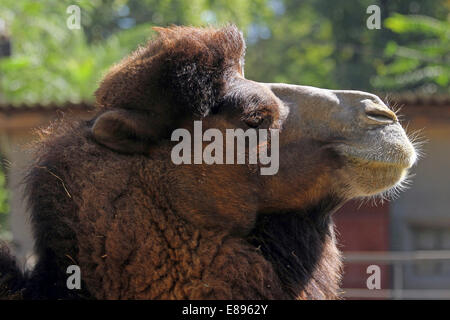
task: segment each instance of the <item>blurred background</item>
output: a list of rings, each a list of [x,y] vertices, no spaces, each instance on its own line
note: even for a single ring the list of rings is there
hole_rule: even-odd
[[[422,147],[423,157],[414,169],[411,187],[392,201],[355,201],[347,204],[335,215],[341,247],[345,254],[344,296],[348,298],[401,299],[428,298],[450,298],[450,0],[364,0],[354,1],[334,0],[113,0],[45,1],[2,0],[0,4],[0,238],[9,241],[24,269],[33,265],[33,246],[28,215],[20,182],[29,157],[26,146],[34,137],[33,128],[46,126],[54,118],[61,115],[87,119],[92,108],[93,92],[105,71],[113,64],[153,36],[151,27],[172,25],[219,26],[229,22],[236,24],[243,32],[247,42],[245,73],[247,78],[264,82],[283,82],[335,89],[357,89],[376,93],[388,103],[402,108],[404,125],[421,141],[427,141]],[[366,281],[372,274],[366,270],[372,264],[380,267],[380,289],[368,290]],[[366,21],[374,12],[366,13],[370,4],[380,7],[380,29],[368,29]],[[74,11],[66,12],[71,4],[80,7],[80,29],[70,29],[66,23]]]

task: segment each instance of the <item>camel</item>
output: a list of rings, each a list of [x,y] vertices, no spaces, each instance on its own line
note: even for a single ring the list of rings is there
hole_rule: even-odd
[[[341,274],[341,256],[336,244],[333,213],[348,200],[387,192],[400,185],[417,158],[416,151],[393,111],[376,95],[360,91],[330,90],[298,85],[255,82],[244,77],[245,41],[236,26],[230,25],[219,29],[184,27],[156,28],[158,36],[110,69],[96,92],[96,113],[90,121],[59,120],[41,132],[27,177],[26,184],[36,244],[37,264],[29,274],[22,275],[4,246],[0,255],[0,294],[5,298],[34,299],[338,299]],[[173,163],[170,156],[175,142],[171,140],[171,133],[180,128],[193,133],[195,121],[201,121],[203,129],[218,129],[225,137],[226,129],[249,128],[279,130],[279,167],[275,175],[261,175],[261,164]],[[66,286],[69,265],[77,265],[81,271],[81,289],[70,289]]]

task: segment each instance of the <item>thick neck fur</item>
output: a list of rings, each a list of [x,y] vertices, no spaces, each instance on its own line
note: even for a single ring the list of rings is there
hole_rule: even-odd
[[[330,197],[322,200],[319,204],[301,212],[278,212],[259,215],[255,227],[248,237],[248,241],[261,250],[263,255],[273,266],[279,276],[284,288],[292,298],[303,299],[334,299],[338,297],[338,292],[341,270],[340,253],[336,247],[334,229],[331,214],[341,203],[338,199]]]
[[[183,214],[172,207],[167,195],[170,182],[164,187],[160,185],[166,175],[164,165],[149,164],[145,157],[133,157],[116,154],[94,144],[76,129],[72,135],[55,136],[46,142],[44,155],[36,159],[27,181],[29,193],[34,196],[30,199],[39,261],[30,281],[38,292],[53,298],[66,298],[71,296],[64,293],[67,267],[75,263],[81,267],[83,296],[105,299],[311,299],[336,298],[340,272],[339,252],[336,248],[330,212],[338,205],[334,198],[326,199],[304,212],[260,213],[253,228],[248,235],[233,235],[221,229],[203,228],[183,218]],[[26,296],[38,297],[29,291]],[[45,274],[49,269],[53,275]]]

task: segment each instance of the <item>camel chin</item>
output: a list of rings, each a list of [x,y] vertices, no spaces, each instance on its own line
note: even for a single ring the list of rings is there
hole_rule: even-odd
[[[412,143],[407,136],[405,131],[399,123],[397,122],[387,126],[375,128],[366,132],[366,134],[357,141],[353,141],[348,143],[343,143],[337,146],[336,150],[347,159],[348,166],[353,178],[347,181],[351,181],[352,197],[371,196],[379,194],[385,195],[386,194],[395,193],[397,189],[401,189],[408,175],[409,170],[415,163],[417,159],[417,152]]]

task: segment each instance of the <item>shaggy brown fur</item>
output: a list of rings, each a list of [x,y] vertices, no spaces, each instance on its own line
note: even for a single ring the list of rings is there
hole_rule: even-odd
[[[242,62],[245,46],[241,35],[234,26],[218,30],[177,27],[158,29],[160,36],[111,69],[96,92],[97,114],[90,122],[61,121],[44,130],[36,149],[36,156],[26,181],[39,260],[34,270],[24,280],[11,265],[11,259],[2,253],[0,266],[2,294],[11,296],[20,291],[24,298],[171,299],[311,299],[337,298],[340,275],[340,258],[335,243],[331,213],[342,203],[340,195],[329,192],[327,182],[341,163],[339,156],[321,143],[307,140],[294,141],[287,137],[282,143],[284,165],[275,177],[261,177],[253,165],[174,165],[170,159],[170,132],[179,127],[192,128],[192,120],[202,118],[204,128],[280,127],[283,121],[280,101],[265,87],[242,77]],[[68,290],[66,268],[72,264],[80,265],[82,275],[82,291]],[[300,195],[290,190],[295,183],[302,191]],[[18,282],[4,276],[14,274]]]

